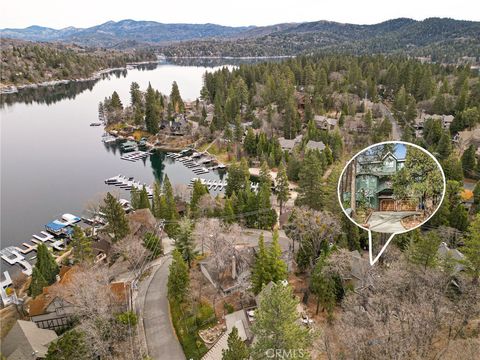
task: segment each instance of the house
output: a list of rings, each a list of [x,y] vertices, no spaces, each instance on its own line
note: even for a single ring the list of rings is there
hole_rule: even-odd
[[[317,128],[330,131],[330,130],[334,130],[337,125],[338,121],[336,119],[330,118],[320,115],[315,115],[314,118]]]
[[[281,147],[283,151],[291,152],[296,145],[300,144],[303,138],[303,135],[299,134],[301,135],[299,135],[293,139],[285,139],[284,137],[280,137],[278,140]]]
[[[393,195],[393,187],[392,176],[404,166],[405,159],[399,159],[393,153],[388,152],[379,160],[374,160],[365,157],[358,159],[356,171],[356,196],[357,202],[366,202],[368,207],[381,211],[397,211],[416,210],[416,203],[412,205],[409,201],[395,199]]]
[[[419,131],[423,131],[424,126],[425,122],[429,119],[438,120],[440,121],[444,130],[449,130],[450,126],[454,119],[454,115],[427,114],[424,112],[422,112],[419,118],[416,118],[414,124],[414,128]]]
[[[309,150],[317,150],[320,152],[324,150],[326,146],[325,145],[322,141],[316,142],[318,141],[309,140],[307,144],[306,145],[306,149]]]
[[[71,267],[62,267],[58,281],[50,286],[44,288],[42,294],[37,296],[27,304],[26,309],[28,315],[31,321],[36,324],[39,328],[53,330],[60,330],[71,325],[76,303],[75,294],[62,293],[62,288],[73,281],[75,281],[75,274],[80,268],[76,266]],[[119,312],[131,309],[131,286],[130,282],[115,282],[107,285],[112,295],[112,305]]]
[[[26,306],[26,310],[30,320],[36,324],[39,328],[53,330],[65,328],[71,324],[71,319],[74,312],[73,303],[57,294],[57,289],[71,282],[73,278],[73,274],[79,269],[76,267],[69,267],[65,266],[60,269],[59,279],[56,283],[44,288],[43,292],[30,301]]]
[[[461,252],[456,249],[450,249],[446,243],[442,242],[439,246],[437,253],[439,257],[443,259],[447,257],[449,257],[456,262],[455,267],[455,272],[459,272],[463,270],[465,265],[461,264],[461,263],[465,258],[465,257]]]
[[[57,339],[55,331],[38,328],[34,322],[19,320],[17,321],[6,337],[2,340],[1,347],[2,358],[4,357],[8,360],[21,360],[42,359],[46,357],[49,343]]]
[[[97,263],[102,261],[106,259],[109,255],[111,247],[111,243],[107,240],[103,238],[102,238],[97,241],[92,242],[92,252],[95,257],[95,261],[93,262]]]
[[[245,309],[243,309],[226,315],[225,316],[226,325],[227,329],[210,349],[202,358],[202,360],[221,360],[223,351],[224,350],[228,349],[228,337],[235,326],[238,331],[238,336],[244,341],[251,342],[253,335],[250,329],[250,320],[249,320]]]

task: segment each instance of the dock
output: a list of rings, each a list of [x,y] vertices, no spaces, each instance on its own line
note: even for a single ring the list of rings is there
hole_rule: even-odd
[[[139,160],[144,159],[150,156],[152,152],[148,151],[135,151],[133,152],[127,153],[121,156],[121,159],[124,160],[128,161],[135,162]]]
[[[216,180],[200,178],[195,177],[190,180],[189,187],[192,187],[194,182],[196,181],[200,181],[202,185],[206,186],[208,190],[221,191],[222,191],[226,188],[227,184],[227,180],[226,179],[222,180]],[[256,192],[257,190],[258,192],[259,185],[258,183],[251,183],[251,190]]]
[[[45,225],[46,231],[41,231],[39,235],[33,234],[29,242],[23,242],[19,247],[15,246],[10,246],[0,250],[0,256],[4,261],[13,266],[18,264],[22,269],[23,273],[29,277],[32,273],[32,266],[25,257],[28,254],[34,251],[36,252],[39,244],[47,244],[51,248],[58,251],[62,251],[66,249],[66,240],[65,236],[69,236],[73,231],[72,226],[82,220],[80,217],[67,213],[61,216],[61,220],[55,220]],[[36,256],[32,256],[28,260],[32,260],[36,258]]]
[[[141,191],[145,186],[149,198],[153,198],[153,190],[152,186],[135,181],[133,177],[126,177],[121,175],[121,174],[105,180],[105,184],[110,185],[116,186],[122,189],[129,191],[135,188],[136,190]]]
[[[177,153],[168,152],[165,156],[175,161],[181,162],[186,167],[192,170],[192,172],[198,175],[209,173],[210,171],[217,170],[226,169],[226,165],[219,163],[214,156],[212,156],[205,152],[198,152],[191,149],[185,149]]]

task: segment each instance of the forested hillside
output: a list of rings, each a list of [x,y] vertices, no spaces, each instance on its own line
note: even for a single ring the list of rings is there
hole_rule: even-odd
[[[90,77],[96,71],[107,68],[124,67],[127,63],[141,61],[156,60],[154,52],[146,50],[121,52],[112,50],[93,50],[81,47],[47,43],[36,43],[1,39],[1,54],[2,68],[0,80],[3,86],[14,85],[22,85],[56,80],[84,78]]]
[[[373,25],[342,24],[324,21],[301,24],[260,36],[245,37],[240,39],[222,41],[218,40],[190,41],[163,47],[162,51],[168,56],[266,56],[293,55],[321,50],[333,52],[361,54],[398,53],[407,54],[415,56],[432,56],[433,61],[452,62],[463,56],[477,56],[480,52],[480,23],[448,19],[432,18],[421,21],[417,21],[409,19],[396,19]]]

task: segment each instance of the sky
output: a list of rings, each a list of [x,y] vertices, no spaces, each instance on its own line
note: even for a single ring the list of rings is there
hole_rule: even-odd
[[[430,17],[448,17],[461,20],[471,20],[480,21],[480,1],[476,0],[393,0],[299,0],[289,1],[279,0],[275,1],[249,0],[232,1],[226,0],[138,0],[131,1],[91,0],[73,1],[69,0],[0,0],[0,28],[21,28],[33,25],[39,25],[58,29],[69,26],[88,27],[100,24],[110,20],[118,21],[123,19],[148,20],[166,23],[212,23],[231,26],[241,26],[254,25],[261,26],[287,22],[299,22],[323,20],[360,24],[372,24],[399,17],[407,17],[420,20]]]

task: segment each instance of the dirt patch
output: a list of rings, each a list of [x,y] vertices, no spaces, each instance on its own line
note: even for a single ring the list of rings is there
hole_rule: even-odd
[[[1,310],[0,311],[0,338],[4,338],[15,324],[16,320],[21,319],[21,317],[14,305],[11,305]]]

